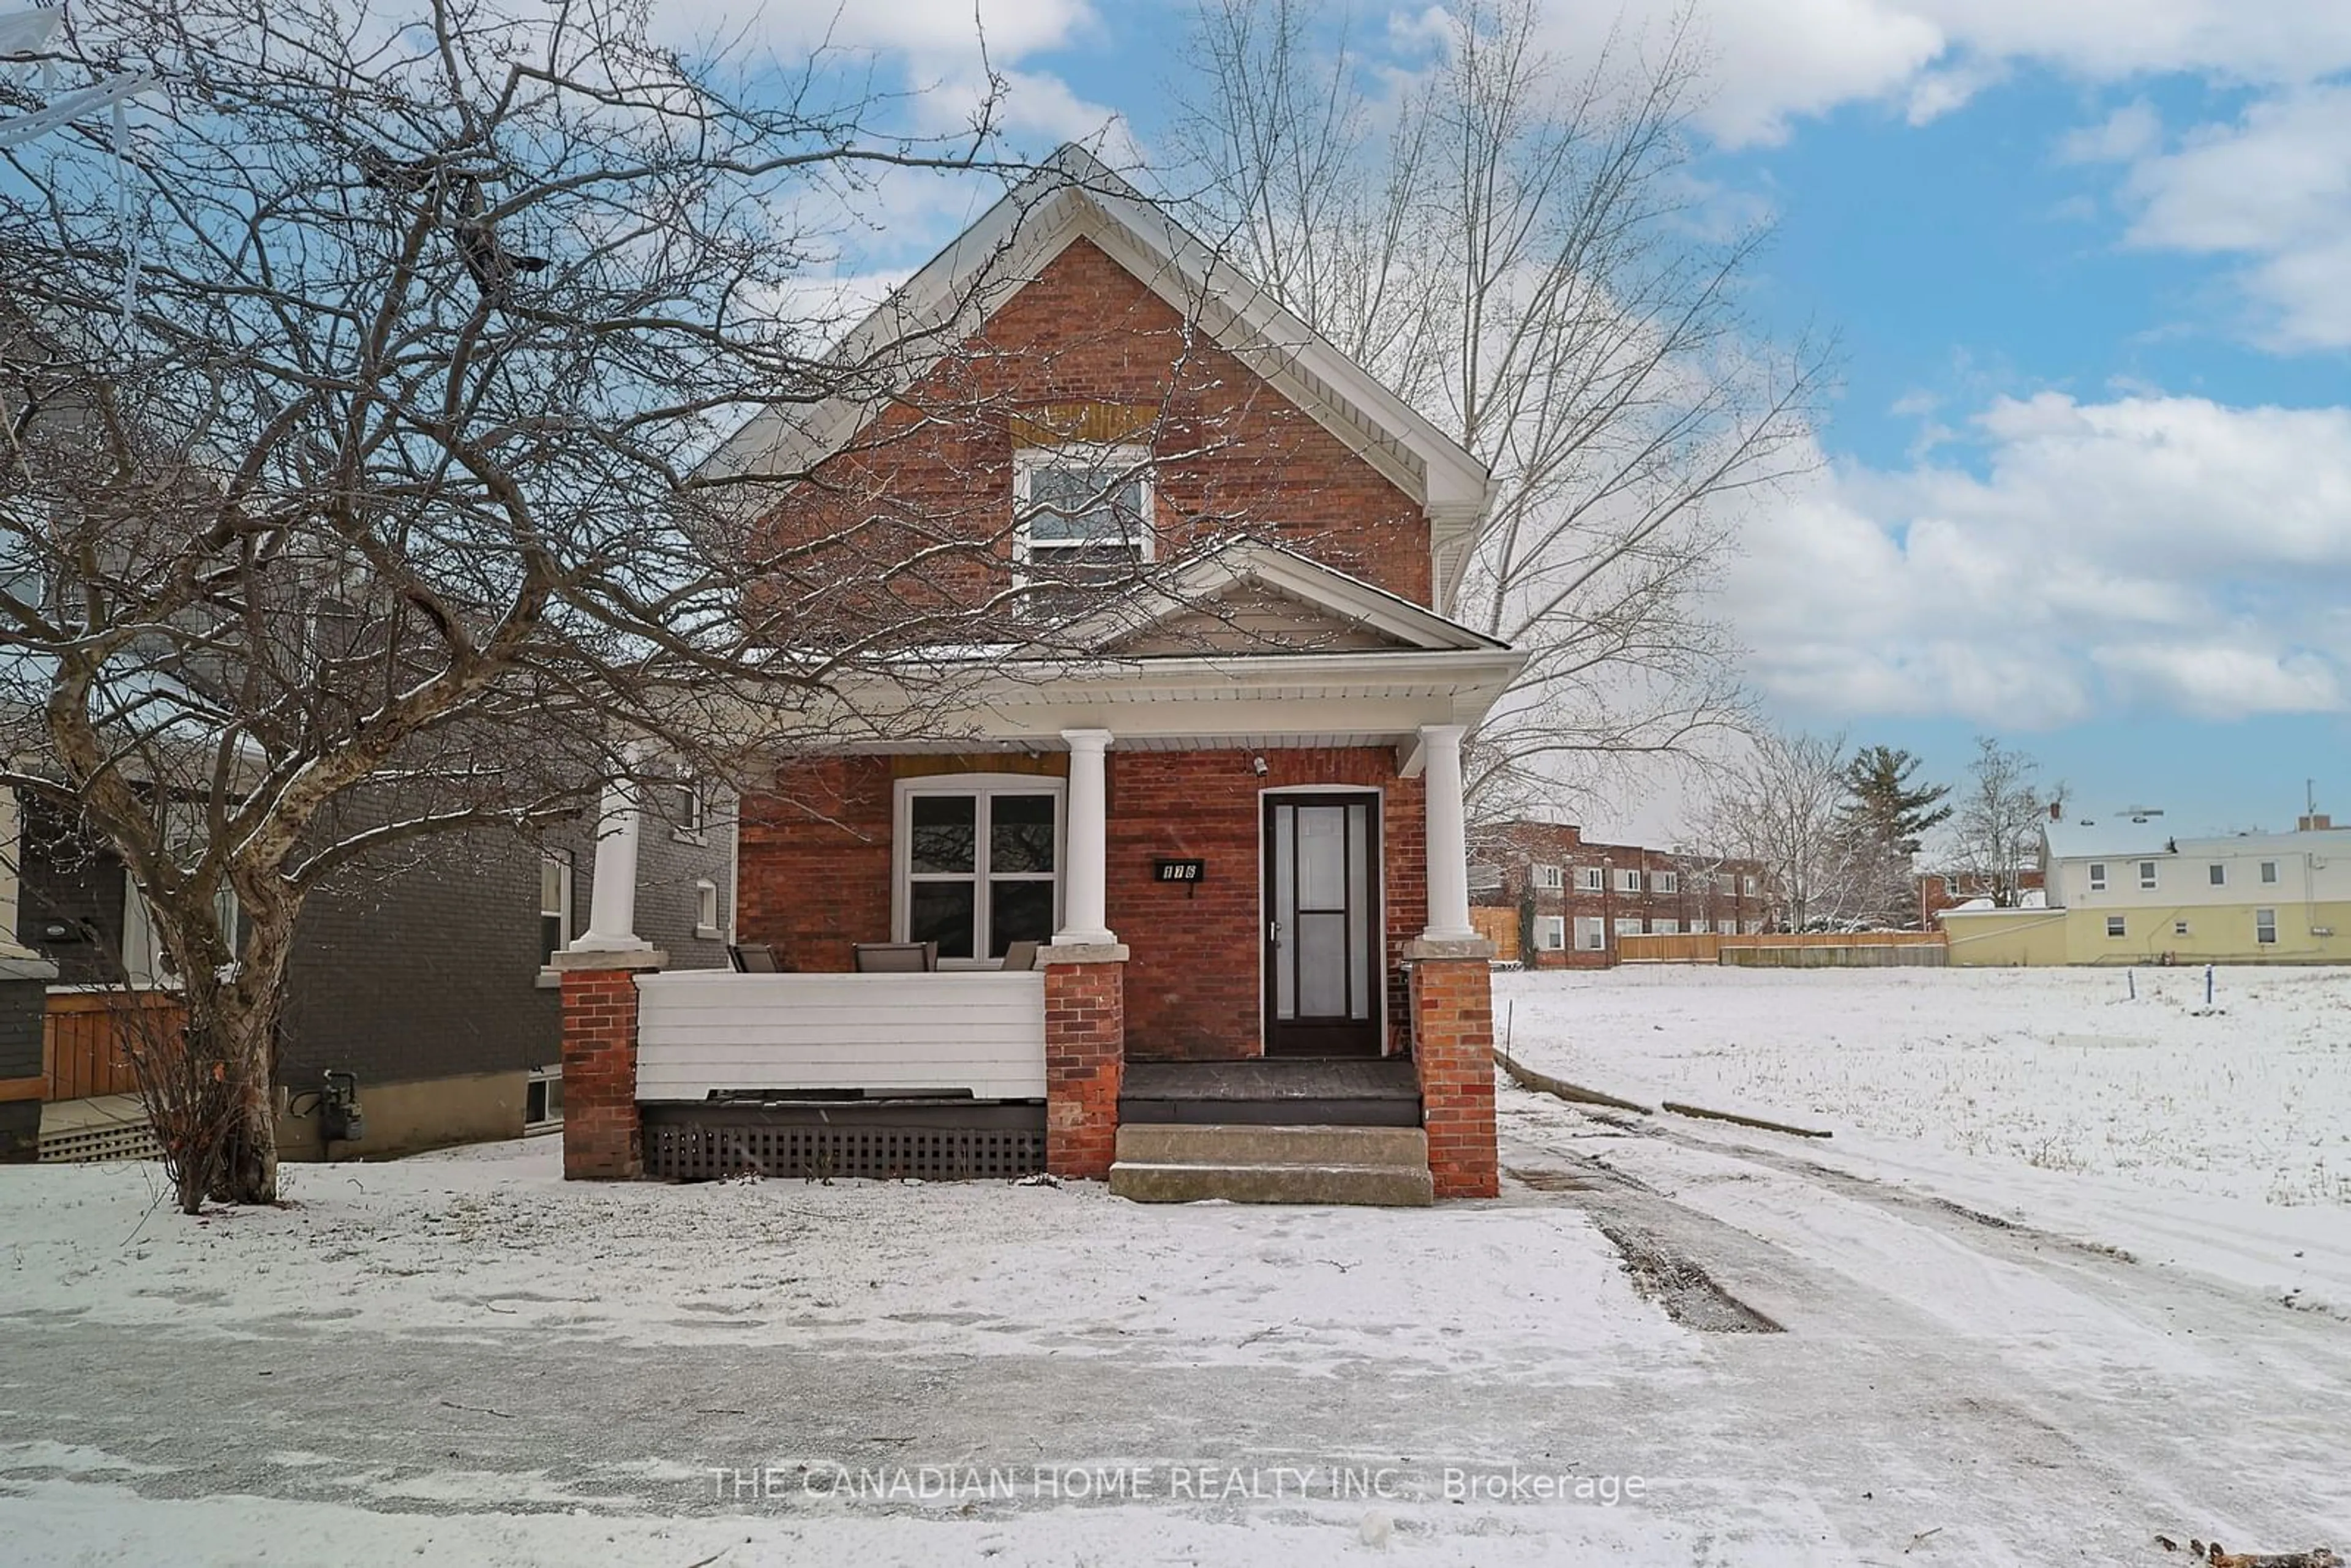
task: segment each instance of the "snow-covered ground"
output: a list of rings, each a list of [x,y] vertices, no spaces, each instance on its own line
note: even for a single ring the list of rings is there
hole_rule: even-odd
[[[776,1563],[1610,1563],[1667,1565],[2162,1563],[2155,1532],[2271,1551],[2351,1542],[2343,1411],[2351,1407],[2351,1204],[2343,1200],[2351,975],[2224,973],[2218,1015],[2198,1017],[2199,975],[2144,975],[2134,1004],[2118,975],[1660,970],[1506,977],[1499,996],[1520,1057],[1579,1082],[1834,1126],[1824,1142],[1667,1116],[1590,1117],[1543,1094],[1502,1092],[1504,1199],[1419,1211],[1129,1206],[1092,1185],[564,1185],[546,1140],[357,1167],[296,1167],[285,1209],[177,1217],[141,1166],[0,1171],[0,1561],[30,1564],[623,1562],[719,1568]],[[1637,1291],[1610,1236],[1730,1295],[1784,1333],[1706,1333]]]
[[[1576,1082],[1654,1104],[1667,1099],[1830,1130],[1831,1140],[1801,1142],[1804,1158],[1875,1179],[1913,1185],[1981,1211],[2125,1250],[2149,1262],[2196,1268],[2298,1307],[2351,1318],[2351,972],[2322,969],[2220,968],[2207,1009],[2204,970],[1955,969],[1760,970],[1657,965],[1605,972],[1498,976],[1497,1027],[1522,1062]],[[1693,1138],[1759,1136],[1675,1118]]]
[[[2044,1169],[2126,1176],[2135,1183],[2282,1206],[2351,1206],[2351,970],[2222,968],[2206,1008],[2204,970],[1956,969],[1761,970],[1656,965],[1593,974],[1502,975],[1497,986],[1498,1023],[1522,1061],[1635,1098],[1676,1098]]]

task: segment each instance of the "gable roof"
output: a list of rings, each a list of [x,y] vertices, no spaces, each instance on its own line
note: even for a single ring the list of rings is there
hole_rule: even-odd
[[[901,392],[1074,242],[1086,238],[1287,397],[1420,505],[1429,521],[1437,597],[1457,580],[1492,494],[1486,465],[1280,303],[1269,292],[1082,148],[1066,143],[845,336],[836,355],[846,363],[865,363],[907,340],[936,341],[940,350],[899,370],[889,392]],[[880,392],[871,396],[837,395],[806,407],[775,405],[755,416],[705,461],[704,468],[743,474],[803,472],[848,443],[880,410]]]
[[[1254,540],[1236,540],[1196,556],[1175,569],[1165,580],[1113,601],[1071,627],[1066,634],[1071,644],[1117,653],[1152,632],[1216,613],[1219,605],[1238,602],[1249,590],[1264,590],[1302,609],[1307,620],[1333,629],[1367,633],[1384,647],[1410,652],[1505,652],[1508,645],[1394,593],[1282,547]],[[1297,652],[1319,651],[1311,643]],[[1199,652],[1170,647],[1169,653]]]

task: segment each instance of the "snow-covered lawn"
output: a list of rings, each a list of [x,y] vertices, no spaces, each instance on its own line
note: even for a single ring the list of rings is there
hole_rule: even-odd
[[[1901,1141],[1994,1162],[2126,1178],[2135,1184],[2280,1206],[2351,1206],[2351,970],[2233,968],[2218,971],[2214,1009],[2204,1008],[2204,970],[1950,969],[1766,970],[1656,965],[1604,972],[1499,976],[1496,1022],[1520,1060],[1578,1082],[1653,1103],[1661,1097]]]
[[[1572,1377],[1599,1352],[1614,1366],[1682,1339],[1625,1284],[1614,1251],[1593,1230],[1535,1209],[1238,1209],[1220,1205],[1145,1207],[1112,1198],[1101,1185],[733,1182],[684,1186],[565,1184],[551,1137],[368,1166],[287,1167],[284,1209],[216,1211],[193,1222],[161,1206],[154,1166],[39,1167],[5,1172],[0,1290],[12,1310],[71,1312],[102,1322],[252,1336],[331,1321],[359,1332],[507,1335],[518,1328],[630,1343],[822,1346],[978,1354],[1046,1354],[1212,1364],[1276,1364],[1334,1372],[1369,1363],[1405,1375],[1505,1367]]]

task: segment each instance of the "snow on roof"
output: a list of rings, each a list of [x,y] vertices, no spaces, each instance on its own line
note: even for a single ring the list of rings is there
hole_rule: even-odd
[[[2141,822],[2121,821],[2049,824],[2044,833],[2052,857],[2064,860],[2168,856],[2205,857],[2268,852],[2282,853],[2351,854],[2351,828],[2264,833],[2174,835],[2158,819]]]

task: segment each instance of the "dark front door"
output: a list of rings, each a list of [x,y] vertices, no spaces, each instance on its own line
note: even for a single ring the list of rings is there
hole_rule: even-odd
[[[1381,995],[1379,798],[1376,794],[1316,793],[1267,796],[1264,805],[1265,1009],[1268,1055],[1324,1056],[1378,1055],[1381,1048],[1379,1023]]]

